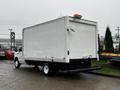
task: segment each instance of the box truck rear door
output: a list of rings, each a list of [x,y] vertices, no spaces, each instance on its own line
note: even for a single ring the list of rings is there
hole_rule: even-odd
[[[96,58],[96,50],[97,52],[96,48],[97,50],[96,45],[96,33],[95,29],[96,31],[96,27],[95,25],[91,25],[83,23],[73,22],[71,20],[70,25],[70,27],[68,32],[69,42],[70,46],[69,46],[70,48],[69,53],[70,51],[70,59],[78,59],[92,57],[92,58]]]

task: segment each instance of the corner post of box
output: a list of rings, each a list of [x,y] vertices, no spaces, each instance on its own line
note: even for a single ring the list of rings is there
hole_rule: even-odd
[[[65,47],[66,51],[65,49],[66,53],[65,51],[66,58],[66,62],[69,63],[70,61],[70,44],[69,35],[68,34],[70,33],[68,33],[70,25],[69,27],[69,16],[65,16],[65,28],[66,38],[65,42],[66,40],[65,44],[66,42],[66,49]],[[69,55],[68,53],[69,50]]]

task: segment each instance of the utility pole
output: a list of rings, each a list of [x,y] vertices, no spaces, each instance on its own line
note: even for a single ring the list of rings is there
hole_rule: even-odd
[[[10,48],[12,51],[12,43],[11,36],[12,28],[9,29],[10,33]]]
[[[119,46],[119,53],[120,51],[120,36],[119,31],[120,33],[120,27],[118,26],[116,30],[118,34]]]

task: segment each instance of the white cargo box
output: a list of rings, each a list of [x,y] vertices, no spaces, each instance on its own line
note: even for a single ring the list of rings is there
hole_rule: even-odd
[[[65,16],[65,17],[60,18],[56,19],[30,27],[24,28],[23,33],[23,56],[25,59],[26,60],[45,61],[60,62],[69,63],[70,60],[81,59],[93,58],[97,58],[97,24],[96,22],[82,19],[76,19],[72,17]]]

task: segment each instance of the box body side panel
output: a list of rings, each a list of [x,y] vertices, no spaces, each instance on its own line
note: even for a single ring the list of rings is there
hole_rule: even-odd
[[[65,50],[66,46],[66,37],[65,18],[59,18],[61,19],[57,19],[53,21],[47,23],[36,25],[38,26],[27,28],[25,29],[23,35],[24,35],[24,39],[23,41],[24,45],[23,49],[24,47],[24,57],[27,59],[40,60],[40,61],[42,60],[51,61],[53,60],[57,62],[66,62],[66,48]]]

